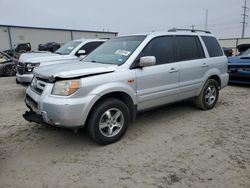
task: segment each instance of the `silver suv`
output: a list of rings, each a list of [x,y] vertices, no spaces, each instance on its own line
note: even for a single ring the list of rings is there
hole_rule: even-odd
[[[110,40],[99,47],[87,56],[84,60],[77,63],[70,63],[60,67],[54,66],[37,67],[34,71],[34,77],[30,86],[27,90],[25,101],[30,110],[26,112],[23,116],[27,121],[55,126],[73,128],[77,129],[87,125],[90,137],[99,144],[109,144],[118,141],[125,133],[130,121],[134,121],[138,112],[186,99],[194,99],[197,106],[204,110],[212,109],[216,104],[219,94],[219,90],[226,86],[228,82],[227,65],[227,60],[218,42],[214,36],[207,32],[180,32],[173,29],[171,32],[155,33],[118,37]]]

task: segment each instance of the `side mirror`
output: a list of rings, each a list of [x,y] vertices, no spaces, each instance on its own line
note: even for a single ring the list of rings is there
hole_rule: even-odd
[[[80,50],[77,52],[77,56],[79,56],[86,55],[86,51],[84,50]]]
[[[152,66],[156,64],[156,60],[155,56],[143,56],[145,57],[141,57],[139,62],[139,66],[142,67]]]

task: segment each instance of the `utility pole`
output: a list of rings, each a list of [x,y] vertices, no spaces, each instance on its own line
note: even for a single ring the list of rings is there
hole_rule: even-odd
[[[205,23],[205,31],[209,30],[208,29],[208,9],[206,9]]]
[[[243,21],[241,22],[242,24],[242,38],[244,38],[245,34],[245,28],[247,24],[246,19],[248,17],[247,13],[246,13],[249,8],[247,6],[247,0],[244,1],[244,6],[241,8],[243,8],[243,12],[242,17],[243,15]]]

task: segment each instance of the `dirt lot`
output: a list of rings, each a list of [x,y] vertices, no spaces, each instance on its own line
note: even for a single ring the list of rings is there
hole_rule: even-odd
[[[139,115],[136,122],[130,126],[126,135],[120,142],[105,147],[94,144],[88,137],[86,131],[81,131],[76,134],[69,130],[47,127],[27,122],[22,119],[22,114],[26,109],[23,100],[26,88],[16,86],[14,78],[0,78],[0,187],[109,187],[166,187],[229,188],[250,187],[250,87],[244,87],[230,86],[222,91],[217,107],[210,111],[201,111],[186,102],[173,105]]]

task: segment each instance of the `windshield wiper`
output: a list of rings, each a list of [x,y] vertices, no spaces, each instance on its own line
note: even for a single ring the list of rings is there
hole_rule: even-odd
[[[58,52],[53,52],[56,54],[62,55],[62,53]]]

